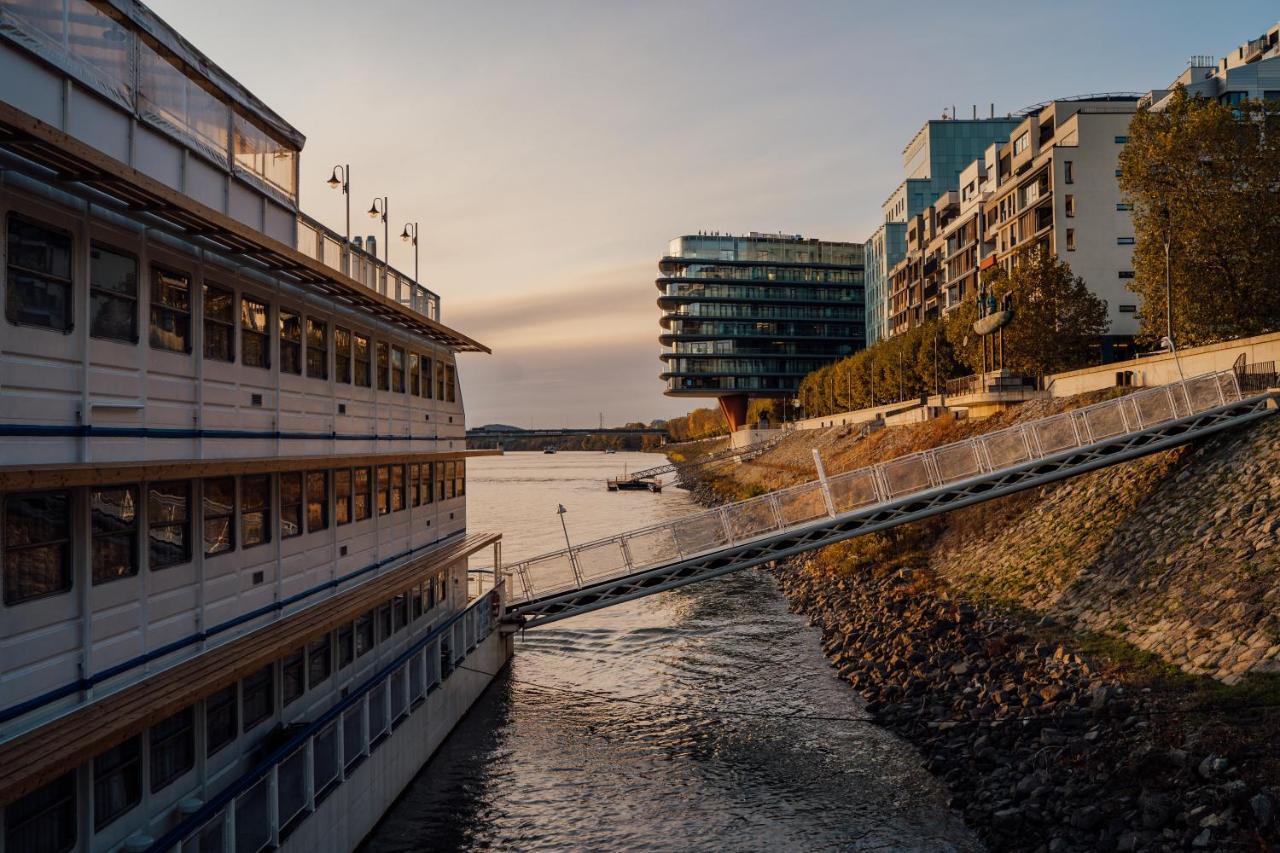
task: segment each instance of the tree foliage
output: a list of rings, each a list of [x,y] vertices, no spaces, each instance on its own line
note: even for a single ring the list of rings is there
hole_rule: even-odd
[[[692,440],[727,434],[728,429],[723,414],[716,408],[698,408],[691,411],[686,415],[668,420],[666,425],[671,440],[676,442]]]
[[[1135,231],[1134,278],[1130,286],[1142,299],[1141,339],[1151,342],[1166,334],[1165,241],[1168,236],[1174,336],[1178,344],[1196,345],[1280,329],[1280,290],[1274,278],[1280,266],[1280,118],[1275,103],[1248,101],[1231,106],[1189,95],[1179,86],[1162,112],[1139,110],[1132,120],[1128,141],[1121,154],[1121,188],[1133,205]]]

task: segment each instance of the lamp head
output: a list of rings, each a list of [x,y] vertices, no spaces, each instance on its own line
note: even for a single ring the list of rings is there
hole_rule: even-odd
[[[377,200],[372,203],[368,212],[369,218],[377,219],[379,215]]]
[[[338,176],[340,169],[340,167],[335,166],[331,176],[326,183],[332,188],[339,188],[344,183]]]
[[[406,224],[400,236],[403,242],[409,242],[411,238],[408,227]]]

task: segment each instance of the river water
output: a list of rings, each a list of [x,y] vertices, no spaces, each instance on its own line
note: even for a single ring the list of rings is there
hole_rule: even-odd
[[[858,696],[834,675],[821,653],[819,634],[787,610],[785,601],[765,573],[747,571],[568,619],[516,637],[516,655],[368,838],[363,849],[372,852],[430,850],[856,850],[945,851],[981,848],[945,805],[945,794],[905,743],[864,721]],[[654,454],[559,453],[477,458],[468,462],[468,529],[501,531],[506,562],[560,548],[565,544],[556,505],[564,504],[569,534],[575,543],[698,511],[686,492],[670,486],[661,494],[605,492],[605,478],[663,462]]]

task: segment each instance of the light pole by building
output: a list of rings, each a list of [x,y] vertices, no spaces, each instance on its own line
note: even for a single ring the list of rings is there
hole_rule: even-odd
[[[346,215],[345,243],[343,249],[344,274],[350,275],[349,260],[349,251],[351,239],[351,213],[349,175],[349,164],[335,166],[330,178],[326,183],[332,188],[340,188],[344,196]]]
[[[411,242],[414,252],[414,282],[419,283],[419,266],[418,239],[419,227],[417,222],[405,224],[401,236],[402,241]]]
[[[384,262],[383,281],[381,291],[384,296],[390,295],[387,292],[389,284],[389,235],[388,212],[388,197],[375,197],[368,212],[369,216],[375,220],[380,219],[384,226],[384,237],[383,246]]]

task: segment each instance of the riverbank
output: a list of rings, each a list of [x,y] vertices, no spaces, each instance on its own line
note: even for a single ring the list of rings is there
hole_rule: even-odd
[[[876,720],[917,747],[927,768],[950,787],[954,806],[992,850],[1085,850],[1280,849],[1275,815],[1280,774],[1280,678],[1276,674],[1280,566],[1273,549],[1280,488],[1280,424],[1267,422],[1258,427],[891,531],[814,552],[775,570],[792,606],[823,630],[824,650],[839,675],[862,694]],[[1096,394],[1071,400],[1035,402],[987,421],[946,420],[885,430],[861,440],[847,427],[798,434],[758,460],[729,470],[699,473],[689,485],[704,504],[737,499],[813,477],[811,449],[818,447],[831,474],[1097,400]]]

